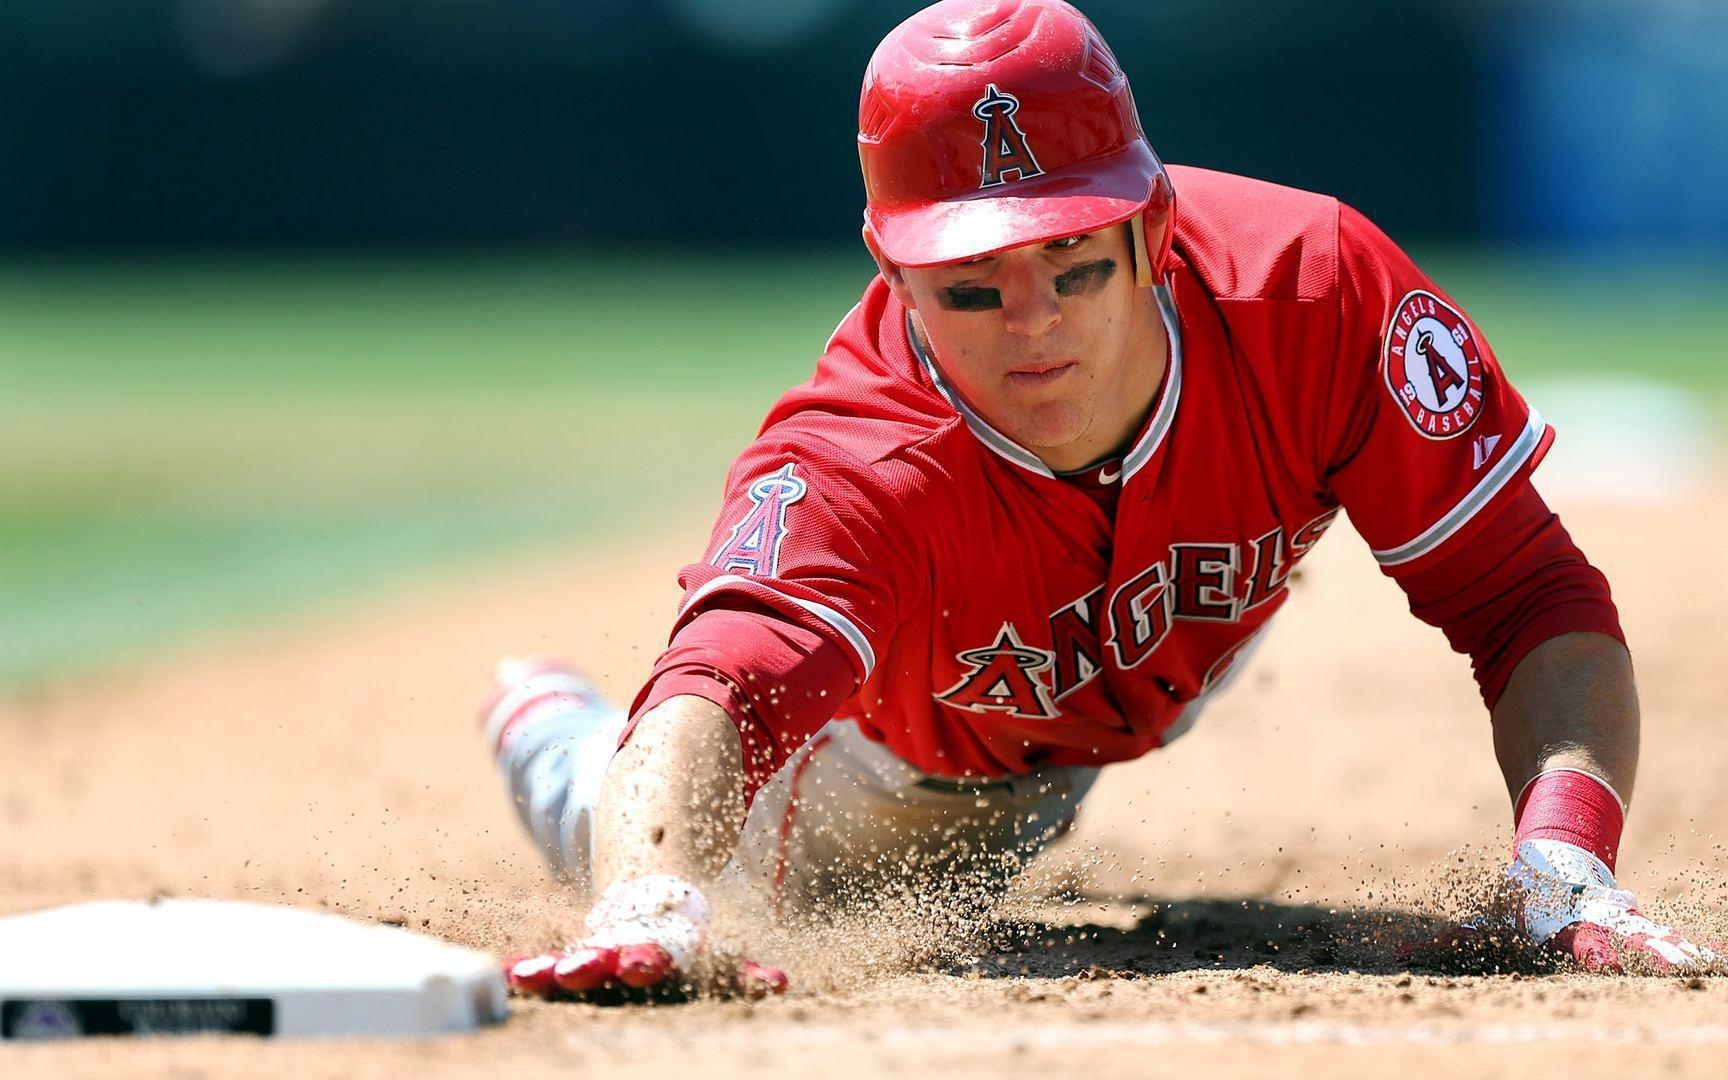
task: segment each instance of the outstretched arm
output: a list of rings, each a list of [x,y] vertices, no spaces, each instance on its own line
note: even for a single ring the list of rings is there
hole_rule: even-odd
[[[703,698],[687,695],[668,699],[641,716],[631,736],[610,764],[601,792],[596,827],[596,888],[601,895],[612,885],[638,878],[667,874],[705,886],[719,873],[739,841],[745,814],[745,777],[740,736],[728,714],[719,706]]]
[[[1520,927],[1537,941],[1547,943],[1593,970],[1619,971],[1630,958],[1657,969],[1720,961],[1718,957],[1639,913],[1635,896],[1617,886],[1613,868],[1638,759],[1639,712],[1629,656],[1621,642],[1601,633],[1571,633],[1549,639],[1531,650],[1518,664],[1493,712],[1495,749],[1515,805],[1516,831],[1510,877],[1521,892]]]
[[[1495,751],[1511,797],[1515,803],[1529,781],[1545,770],[1560,768],[1576,769],[1604,779],[1623,800],[1630,801],[1639,754],[1640,716],[1629,655],[1624,645],[1603,633],[1571,633],[1552,638],[1531,650],[1516,666],[1505,690],[1492,711]]]
[[[595,821],[595,902],[584,921],[585,934],[568,949],[513,961],[507,971],[512,987],[523,993],[613,994],[620,989],[675,989],[697,985],[735,989],[750,995],[784,990],[784,972],[732,956],[709,940],[709,911],[704,891],[725,865],[739,840],[745,816],[745,776],[740,735],[725,709],[701,697],[678,694],[643,712],[627,742],[610,761],[600,790]]]

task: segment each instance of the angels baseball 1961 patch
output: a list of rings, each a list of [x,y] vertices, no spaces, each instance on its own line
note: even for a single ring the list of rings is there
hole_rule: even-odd
[[[1384,334],[1383,366],[1387,387],[1412,426],[1425,437],[1438,440],[1456,437],[1470,428],[1483,409],[1484,377],[1481,351],[1470,326],[1462,314],[1433,293],[1416,289],[1405,296],[1396,308]]]

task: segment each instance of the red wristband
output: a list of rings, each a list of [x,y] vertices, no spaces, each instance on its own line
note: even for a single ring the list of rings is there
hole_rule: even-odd
[[[1542,772],[1527,783],[1515,806],[1515,847],[1526,839],[1556,839],[1590,851],[1613,871],[1624,822],[1624,810],[1617,794],[1605,781],[1589,773],[1569,768],[1560,768]]]

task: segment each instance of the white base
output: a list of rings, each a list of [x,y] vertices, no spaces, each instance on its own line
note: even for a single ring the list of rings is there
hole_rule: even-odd
[[[213,900],[97,901],[0,920],[0,1039],[62,1037],[89,1034],[162,1034],[201,1031],[247,1031],[257,1035],[410,1036],[466,1030],[505,1019],[505,986],[496,959],[408,931],[290,907]]]

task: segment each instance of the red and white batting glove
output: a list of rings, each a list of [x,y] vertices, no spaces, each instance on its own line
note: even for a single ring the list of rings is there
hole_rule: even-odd
[[[1710,949],[1692,943],[1671,928],[1652,921],[1638,911],[1635,895],[1617,886],[1612,869],[1624,821],[1623,803],[1605,780],[1575,769],[1553,769],[1540,774],[1527,784],[1517,803],[1514,857],[1507,873],[1519,893],[1518,927],[1532,939],[1557,950],[1592,971],[1619,973],[1633,957],[1658,971],[1723,965],[1723,958]]]
[[[784,971],[750,961],[739,961],[712,947],[708,933],[709,907],[700,889],[685,879],[668,875],[651,875],[616,883],[607,889],[586,917],[584,937],[565,950],[507,961],[504,972],[511,989],[520,994],[545,997],[570,996],[598,999],[629,991],[716,989],[756,997],[784,992],[788,983]]]

